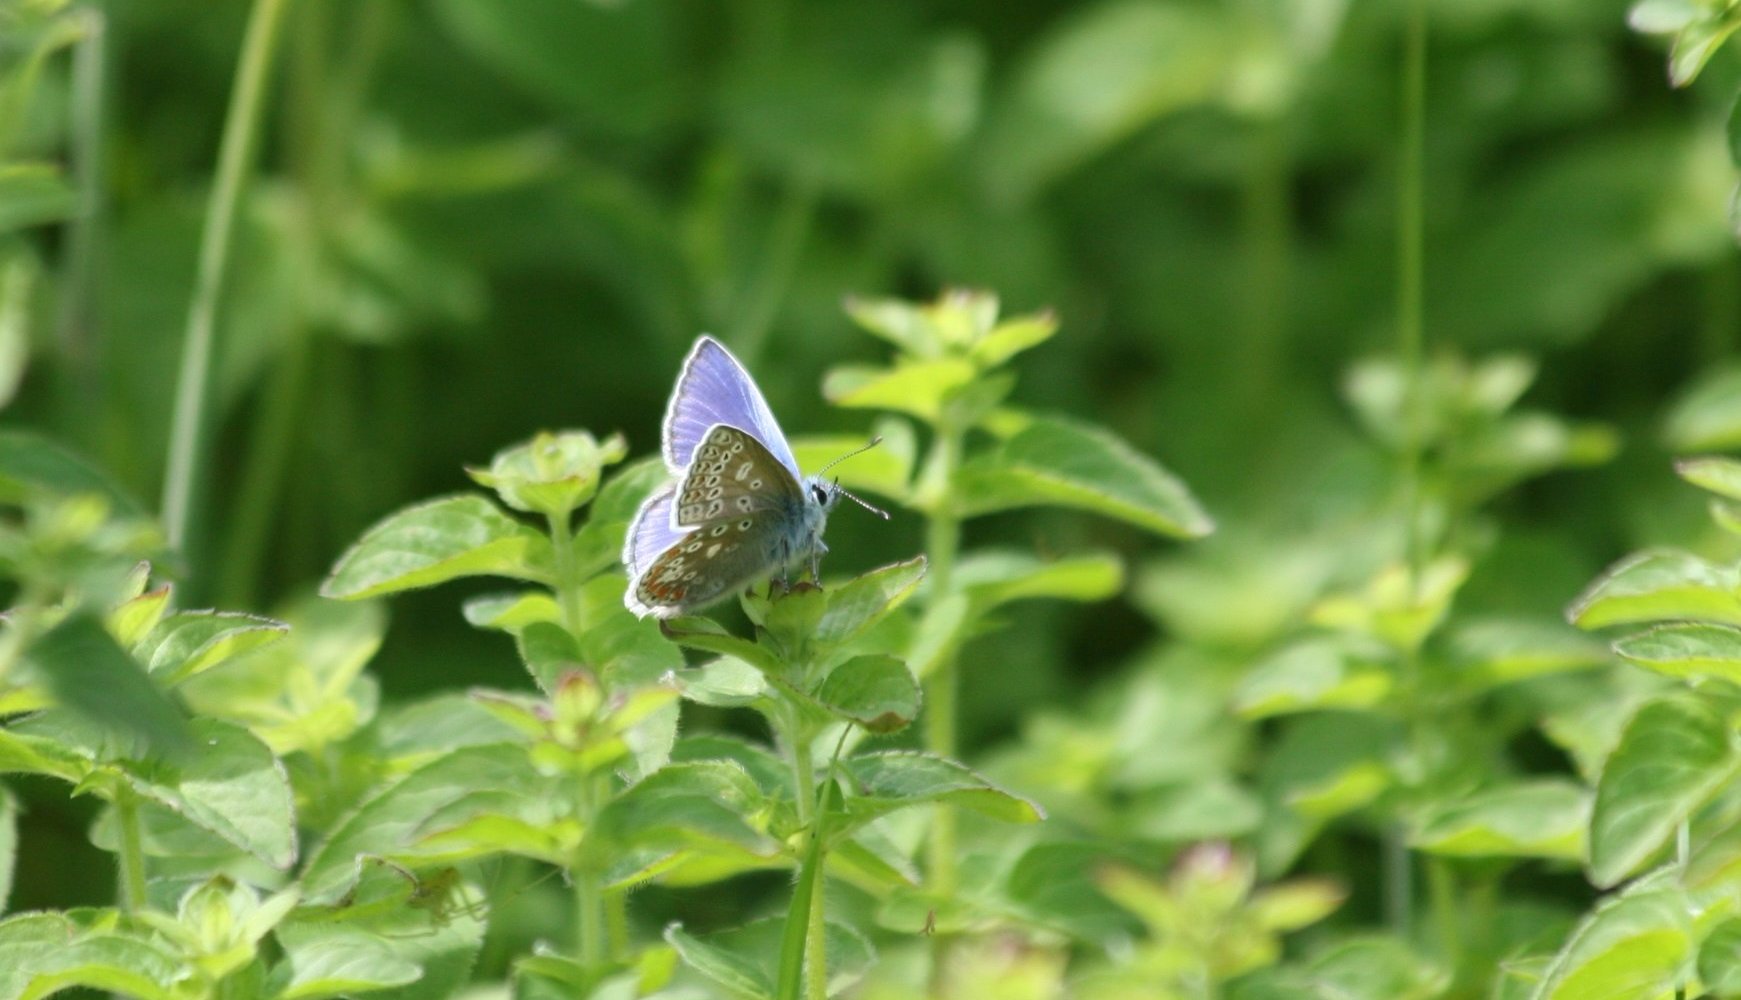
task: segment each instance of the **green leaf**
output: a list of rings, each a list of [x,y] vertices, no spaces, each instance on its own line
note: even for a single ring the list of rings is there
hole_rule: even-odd
[[[676,950],[684,963],[711,982],[725,989],[734,997],[772,1000],[774,993],[774,978],[757,952],[734,949],[720,942],[698,938],[683,931],[681,924],[673,924],[665,929],[664,937]]]
[[[0,773],[38,774],[53,777],[76,784],[88,774],[92,766],[89,757],[63,742],[54,738],[19,732],[14,728],[0,728]]]
[[[1741,683],[1741,627],[1718,625],[1681,623],[1660,626],[1617,640],[1614,645],[1615,652],[1630,662],[1668,676],[1681,678],[1706,676],[1722,678],[1732,683]]]
[[[971,363],[955,357],[920,361],[902,359],[889,369],[858,365],[838,367],[828,373],[823,383],[823,395],[829,402],[842,407],[878,409],[908,414],[933,424],[943,415],[945,406],[956,393],[973,383],[978,372]]]
[[[1452,661],[1456,664],[1468,689],[1479,690],[1550,675],[1598,667],[1611,662],[1609,651],[1602,643],[1562,624],[1532,620],[1476,619],[1453,624],[1448,641]]]
[[[534,622],[523,629],[514,637],[520,658],[541,690],[548,692],[556,690],[563,674],[581,667],[583,659],[579,645],[573,634],[558,623]]]
[[[524,807],[528,821],[544,822],[554,796],[553,779],[536,771],[523,747],[509,743],[465,747],[443,754],[373,795],[336,827],[308,861],[302,877],[305,899],[312,904],[329,904],[336,900],[356,878],[356,859],[363,854],[389,858],[413,855],[420,840],[440,829],[430,824],[439,816],[442,824],[451,828],[486,807],[501,813],[504,802],[499,798],[480,803],[472,810],[461,808],[478,792],[509,794]]]
[[[284,638],[290,627],[285,623],[264,617],[234,612],[183,611],[170,614],[151,631],[134,651],[147,670],[163,684],[172,687],[225,661]]]
[[[95,615],[80,613],[68,618],[40,638],[28,651],[31,659],[41,671],[59,702],[103,727],[135,737],[159,753],[177,757],[189,754],[195,748],[185,717],[126,652],[119,647]]]
[[[819,644],[839,644],[854,638],[881,620],[909,597],[925,574],[928,563],[923,555],[911,559],[874,569],[826,592],[826,608],[812,633],[812,642]]]
[[[1168,471],[1105,430],[1055,418],[1036,419],[990,455],[969,462],[960,472],[955,487],[956,502],[967,516],[1026,506],[1048,505],[1078,508],[1113,517],[1170,537],[1193,538],[1209,534],[1215,526],[1183,484]]]
[[[191,724],[197,750],[171,766],[146,766],[126,771],[126,779],[136,793],[167,808],[189,821],[280,870],[287,870],[296,859],[296,835],[291,786],[283,765],[261,741],[242,728],[210,719],[197,719]]]
[[[106,618],[106,627],[124,649],[135,649],[137,645],[161,620],[169,605],[172,588],[166,584],[152,590],[129,598],[112,610]]]
[[[917,459],[918,444],[911,422],[900,418],[886,417],[876,421],[875,436],[882,439],[877,446],[842,462],[828,472],[831,477],[838,477],[843,485],[855,491],[867,491],[903,501],[909,496],[912,475]],[[819,469],[863,447],[869,439],[850,435],[796,437],[790,444],[801,469]]]
[[[1728,451],[1741,446],[1741,367],[1725,366],[1700,375],[1670,408],[1664,422],[1663,437],[1669,448],[1677,452]]]
[[[1232,708],[1244,718],[1255,719],[1324,709],[1364,709],[1378,705],[1392,692],[1393,679],[1380,654],[1334,639],[1307,639],[1283,649],[1255,665],[1240,682],[1233,694]]]
[[[698,704],[723,708],[750,706],[766,696],[769,688],[760,671],[735,657],[719,657],[696,668],[676,674],[676,679],[683,697]]]
[[[1700,947],[1697,962],[1698,976],[1703,982],[1706,990],[1717,996],[1741,995],[1741,918],[1730,918],[1719,925],[1708,934]]]
[[[815,697],[836,714],[859,724],[871,732],[882,734],[897,732],[906,727],[918,715],[921,698],[918,684],[904,663],[887,655],[862,655],[850,659],[834,668],[823,682]]]
[[[667,673],[685,665],[682,652],[662,635],[658,620],[637,617],[624,606],[623,596],[628,582],[618,574],[607,574],[588,581],[582,588],[582,605],[580,649],[584,662],[610,686],[653,683]]]
[[[1053,599],[1084,602],[1095,602],[1113,597],[1122,589],[1124,581],[1123,564],[1115,553],[1098,552],[1047,560],[1019,551],[980,550],[962,558],[957,566],[956,579],[969,592],[976,612],[981,614],[1003,604],[1026,599]]]
[[[547,537],[509,517],[486,499],[471,495],[457,495],[430,501],[392,514],[369,529],[342,557],[320,589],[323,596],[340,599],[357,599],[430,586],[464,576],[493,575],[548,583],[551,559]]]
[[[684,964],[738,998],[773,998],[776,966],[785,920],[770,917],[737,929],[700,937],[688,934],[679,923],[667,927],[664,938],[676,949]],[[831,921],[825,925],[825,951],[828,961],[828,996],[837,996],[856,983],[875,960],[875,952],[869,941],[853,929]]]
[[[1579,785],[1559,780],[1542,780],[1493,788],[1430,805],[1418,821],[1410,844],[1430,854],[1464,857],[1539,857],[1582,860],[1591,807],[1590,793]]]
[[[724,847],[739,849],[761,857],[773,857],[780,845],[745,821],[745,817],[755,815],[766,807],[761,790],[741,766],[725,760],[670,764],[627,789],[600,812],[594,832],[588,835],[616,842],[621,848],[654,846],[659,848]]]
[[[117,514],[132,517],[143,516],[143,509],[105,474],[81,458],[42,436],[26,431],[0,430],[0,495],[5,495],[7,484],[21,485],[57,495],[95,494],[103,497]]]
[[[1741,500],[1741,461],[1720,457],[1698,457],[1677,461],[1674,467],[1677,474],[1690,483],[1712,492],[1728,500]]]
[[[1741,599],[1735,573],[1687,553],[1669,550],[1650,550],[1624,559],[1599,577],[1568,607],[1567,619],[1581,628],[1592,629],[1612,625],[1678,619],[1687,619],[1741,625]]]
[[[1686,86],[1696,78],[1705,65],[1724,43],[1741,25],[1741,14],[1730,13],[1719,16],[1707,16],[1694,21],[1682,29],[1675,39],[1670,55],[1669,75],[1671,84],[1676,87]]]
[[[603,467],[620,462],[627,454],[627,443],[619,434],[600,442],[585,430],[556,433],[540,432],[529,442],[503,450],[494,457],[488,469],[467,469],[468,475],[479,484],[495,490],[504,503],[515,510],[561,518],[590,501],[598,490]]]
[[[23,914],[0,922],[0,996],[12,1000],[35,1000],[75,986],[107,991],[142,1000],[175,1000],[182,995],[176,986],[193,978],[194,970],[154,941],[130,932],[96,929],[114,924],[114,911],[88,911],[85,926],[59,913]]]
[[[944,352],[946,345],[924,306],[895,298],[865,298],[850,296],[843,302],[846,313],[859,327],[889,342],[906,354],[918,358],[936,358]]]
[[[628,527],[639,508],[655,489],[668,479],[669,475],[662,458],[652,457],[623,467],[604,484],[588,509],[586,518],[574,535],[574,552],[578,575],[584,577],[609,569],[618,563]]]
[[[680,646],[733,657],[754,667],[773,680],[784,683],[785,665],[773,652],[756,643],[731,634],[711,619],[692,616],[668,620],[662,626],[665,635]]]
[[[974,342],[969,353],[973,360],[982,368],[992,368],[1000,365],[1014,356],[1049,339],[1055,334],[1058,324],[1056,316],[1049,311],[1033,315],[1013,318],[1000,323]]]
[[[1575,929],[1553,960],[1531,996],[1532,1000],[1593,1000],[1604,998],[1668,996],[1680,982],[1680,973],[1693,949],[1684,894],[1674,890],[1657,888],[1605,901]]]
[[[1632,718],[1601,772],[1589,829],[1591,880],[1601,887],[1613,886],[1637,869],[1665,845],[1679,824],[1741,770],[1741,759],[1731,745],[1727,723],[1721,713],[1706,700],[1685,696],[1665,698],[1647,704]]]
[[[1037,822],[1045,815],[1036,803],[1006,791],[964,765],[930,753],[909,751],[887,751],[855,756],[841,763],[855,794],[846,799],[847,810],[861,821],[924,802],[944,802],[969,808],[997,819],[1012,822]]]
[[[487,595],[469,599],[462,606],[462,612],[467,622],[477,628],[501,630],[516,635],[530,625],[536,623],[561,624],[561,610],[553,596],[548,591],[532,590],[516,593]]]
[[[271,984],[273,1000],[323,1000],[413,983],[421,977],[421,970],[414,964],[398,956],[386,941],[334,924],[290,926],[279,937],[285,948],[285,957],[273,970]]]

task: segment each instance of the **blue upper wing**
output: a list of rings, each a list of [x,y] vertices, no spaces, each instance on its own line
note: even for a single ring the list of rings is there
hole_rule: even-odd
[[[802,477],[787,440],[757,387],[743,366],[717,341],[706,335],[699,338],[684,364],[667,409],[663,429],[664,456],[669,469],[679,476],[687,469],[694,453],[714,425],[723,424],[741,429],[755,436],[779,462],[789,469],[795,481]]]

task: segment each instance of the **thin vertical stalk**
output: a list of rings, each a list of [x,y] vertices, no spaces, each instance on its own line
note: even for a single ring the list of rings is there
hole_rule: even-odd
[[[264,95],[287,0],[256,0],[247,26],[220,147],[216,176],[199,246],[195,287],[190,305],[177,384],[161,512],[169,544],[180,547],[186,543],[201,452],[217,311],[228,267],[237,211],[261,126]]]
[[[1397,335],[1399,359],[1406,385],[1404,444],[1402,458],[1404,541],[1409,595],[1417,600],[1427,559],[1421,521],[1422,495],[1423,405],[1422,376],[1424,345],[1423,286],[1424,272],[1424,164],[1426,37],[1427,28],[1425,0],[1412,0],[1406,31],[1400,83],[1403,116],[1398,191],[1397,287]],[[1414,907],[1413,862],[1401,823],[1394,823],[1385,833],[1386,917],[1391,927],[1404,936],[1410,933]],[[1418,649],[1404,651],[1400,681],[1402,706],[1409,729],[1410,751],[1419,754],[1424,724],[1419,697],[1420,666]]]
[[[116,811],[119,844],[118,855],[122,907],[130,912],[145,909],[147,902],[147,887],[138,800],[130,789],[121,789],[113,804]]]
[[[577,949],[582,962],[591,965],[605,961],[609,948],[605,893],[598,874],[590,868],[584,856],[577,856],[571,864],[569,872],[575,895]],[[555,590],[564,628],[578,640],[584,628],[581,583],[573,553],[572,512],[547,517],[555,558]],[[589,773],[579,775],[576,808],[579,821],[590,827],[609,795],[609,775]]]
[[[799,1000],[801,993],[812,999],[826,1000],[826,964],[825,941],[815,929],[823,920],[822,868],[824,861],[824,836],[823,821],[827,803],[816,796],[812,746],[813,739],[794,709],[786,718],[781,736],[791,756],[796,807],[800,824],[808,829],[809,838],[787,914],[779,960],[776,997],[780,1000]],[[818,969],[822,978],[822,994],[814,993]]]
[[[936,428],[936,439],[926,472],[934,498],[927,525],[927,585],[931,604],[947,599],[953,585],[953,573],[960,547],[961,521],[954,505],[953,484],[962,453],[964,433],[945,418]],[[924,736],[928,750],[951,759],[958,757],[959,669],[954,651],[949,651],[924,680]],[[957,817],[951,806],[940,804],[934,806],[927,848],[927,888],[941,898],[953,897],[957,888]],[[944,994],[952,942],[948,934],[936,933],[931,936],[930,996],[938,997]]]
[[[760,355],[778,308],[790,286],[815,216],[818,196],[815,183],[802,176],[791,182],[775,215],[764,250],[731,325],[728,340],[743,358],[751,362]]]
[[[828,1000],[828,970],[826,948],[826,894],[823,880],[825,876],[824,867],[826,849],[822,842],[822,834],[820,821],[813,839],[815,854],[813,862],[816,882],[810,893],[807,919],[806,958],[806,1000]]]
[[[1413,0],[1406,35],[1401,84],[1403,119],[1398,193],[1397,290],[1397,324],[1398,352],[1407,388],[1405,442],[1403,456],[1406,546],[1411,592],[1417,592],[1426,559],[1421,529],[1420,469],[1424,420],[1422,382],[1424,343],[1424,167],[1426,44],[1426,0]]]
[[[548,520],[554,552],[557,597],[565,628],[578,639],[584,627],[582,603],[581,582],[577,576],[574,555],[574,537],[570,513],[557,516],[550,516]]]
[[[1281,369],[1286,330],[1286,308],[1290,247],[1292,239],[1289,194],[1289,157],[1285,120],[1280,117],[1254,125],[1244,180],[1241,211],[1246,275],[1241,300],[1241,331],[1236,368],[1242,378],[1240,405],[1242,413],[1259,427],[1274,397],[1275,378]]]
[[[74,184],[78,193],[79,209],[67,227],[67,243],[61,271],[62,294],[57,321],[57,345],[69,371],[67,405],[82,418],[67,422],[69,428],[97,428],[105,422],[92,419],[102,400],[98,355],[92,338],[98,298],[95,267],[105,209],[102,169],[107,50],[107,24],[104,12],[91,6],[78,11],[82,22],[81,35],[73,50],[70,95],[70,159]]]

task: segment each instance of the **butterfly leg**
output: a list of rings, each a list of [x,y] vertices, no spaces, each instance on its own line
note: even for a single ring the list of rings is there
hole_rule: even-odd
[[[814,584],[819,588],[821,587],[820,578],[820,564],[822,555],[828,551],[826,544],[819,538],[812,543],[809,556],[809,565],[811,578]]]

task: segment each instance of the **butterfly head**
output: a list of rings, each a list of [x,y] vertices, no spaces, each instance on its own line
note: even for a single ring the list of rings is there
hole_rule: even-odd
[[[818,476],[813,476],[806,481],[805,486],[808,501],[826,513],[831,511],[837,504],[843,492],[836,481],[831,481]]]

